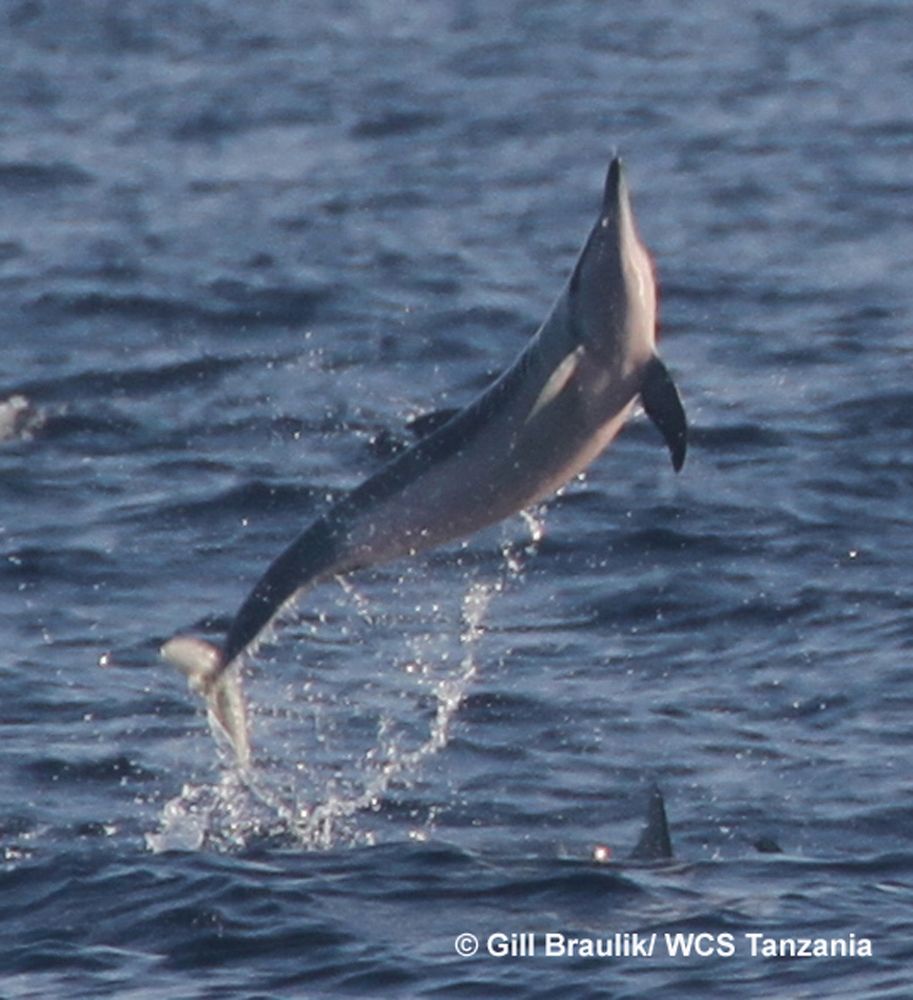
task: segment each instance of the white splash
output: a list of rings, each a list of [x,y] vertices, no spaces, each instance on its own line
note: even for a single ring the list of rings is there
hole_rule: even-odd
[[[16,394],[0,401],[0,441],[31,440],[34,436],[46,423],[48,414],[44,409],[34,404],[26,397],[20,394]]]
[[[252,671],[246,680],[255,746],[252,766],[241,772],[225,754],[218,782],[189,783],[164,807],[158,832],[146,836],[149,849],[236,849],[258,838],[275,836],[309,850],[372,844],[391,832],[391,823],[402,823],[383,816],[384,805],[405,789],[423,801],[408,836],[426,840],[440,805],[440,793],[431,786],[422,797],[416,789],[428,761],[448,745],[460,707],[478,672],[486,619],[492,600],[503,593],[509,581],[520,577],[543,536],[543,518],[539,512],[523,515],[529,539],[502,544],[502,567],[492,580],[470,580],[456,606],[446,593],[447,581],[431,580],[425,564],[407,568],[393,589],[377,587],[373,598],[342,579],[328,610],[309,618],[305,651],[313,660],[305,680],[283,681],[268,664]],[[404,837],[402,825],[396,825],[394,836]]]

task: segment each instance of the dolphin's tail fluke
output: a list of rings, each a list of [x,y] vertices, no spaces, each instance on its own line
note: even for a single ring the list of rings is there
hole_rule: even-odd
[[[162,655],[187,677],[189,686],[206,700],[209,717],[231,745],[242,768],[250,764],[250,751],[245,708],[237,662],[225,667],[221,650],[209,642],[191,636],[175,636],[161,648]]]

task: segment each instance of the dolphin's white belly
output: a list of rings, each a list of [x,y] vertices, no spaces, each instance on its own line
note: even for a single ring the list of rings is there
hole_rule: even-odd
[[[514,514],[553,494],[587,467],[606,448],[624,424],[633,405],[633,396],[619,405],[615,402],[609,418],[593,426],[576,412],[574,420],[556,421],[554,412],[540,425],[535,418],[527,424],[514,412],[481,433],[450,457],[433,465],[398,492],[354,517],[349,523],[345,547],[355,566],[378,564],[462,537]],[[552,406],[580,409],[573,397],[556,401]],[[560,433],[550,433],[548,429],[558,426]]]

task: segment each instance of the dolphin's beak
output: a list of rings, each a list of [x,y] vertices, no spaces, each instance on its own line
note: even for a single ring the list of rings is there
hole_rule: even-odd
[[[627,187],[624,176],[623,166],[621,158],[616,156],[611,162],[608,171],[604,190],[603,205],[603,216],[613,215],[618,212],[622,205],[627,199]]]

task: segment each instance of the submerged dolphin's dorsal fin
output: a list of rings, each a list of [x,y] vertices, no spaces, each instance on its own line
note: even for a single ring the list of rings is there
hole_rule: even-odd
[[[644,372],[640,392],[641,400],[645,411],[661,433],[669,449],[673,466],[677,473],[682,468],[685,458],[687,446],[687,420],[678,392],[670,374],[660,359],[654,355],[648,363]]]
[[[657,861],[672,860],[673,854],[663,796],[658,786],[654,784],[650,791],[645,827],[636,845],[629,856],[629,860],[644,861]]]

